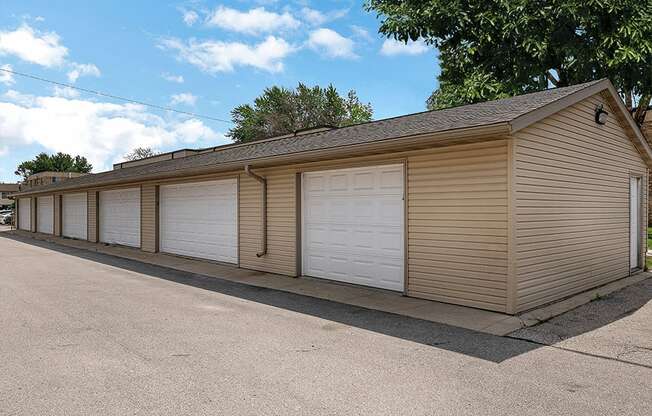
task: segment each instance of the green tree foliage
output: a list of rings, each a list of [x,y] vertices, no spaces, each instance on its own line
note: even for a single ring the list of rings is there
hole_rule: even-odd
[[[505,96],[544,89],[550,86],[564,86],[607,77],[611,79],[630,108],[640,106],[635,118],[640,122],[652,96],[652,0],[367,0],[367,9],[378,13],[381,20],[380,33],[402,41],[422,39],[439,49],[441,69],[438,88],[428,100],[428,106],[434,109],[498,98]]]
[[[345,98],[341,96],[333,85],[323,88],[318,86],[310,87],[300,83],[295,90],[274,86],[264,90],[263,94],[255,99],[253,105],[247,104],[236,107],[231,113],[234,126],[227,134],[235,143],[242,143],[295,132],[302,129],[324,126],[333,126],[340,127],[372,120],[373,111],[371,105],[361,103],[355,92],[351,89]]]
[[[36,173],[48,171],[89,173],[92,169],[92,166],[85,157],[79,156],[72,157],[71,155],[60,152],[53,155],[49,155],[45,153],[41,153],[31,160],[22,162],[16,169],[15,174],[26,178],[31,175]]]

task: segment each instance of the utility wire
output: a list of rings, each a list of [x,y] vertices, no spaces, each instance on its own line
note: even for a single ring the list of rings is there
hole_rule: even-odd
[[[33,75],[12,70],[0,67],[0,71],[48,83],[69,88],[91,94],[141,105],[161,110],[173,112],[209,120],[231,124],[233,123],[230,121],[213,117],[190,112],[179,110],[169,107],[162,106],[132,99],[118,96],[94,90],[79,87],[69,84],[58,82]]]

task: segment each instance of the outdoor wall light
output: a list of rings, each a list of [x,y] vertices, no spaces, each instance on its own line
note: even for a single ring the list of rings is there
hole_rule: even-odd
[[[596,108],[595,113],[595,122],[598,124],[602,125],[606,124],[608,116],[608,112],[604,110],[603,105],[601,104]]]

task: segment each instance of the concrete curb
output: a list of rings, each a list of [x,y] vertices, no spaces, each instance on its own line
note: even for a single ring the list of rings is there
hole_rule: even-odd
[[[530,327],[546,321],[585,304],[642,281],[648,278],[652,277],[652,273],[642,271],[627,277],[573,296],[571,297],[522,314],[518,316],[522,323],[523,327]]]

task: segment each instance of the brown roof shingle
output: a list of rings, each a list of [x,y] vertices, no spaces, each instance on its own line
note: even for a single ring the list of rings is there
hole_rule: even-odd
[[[385,140],[510,122],[519,117],[593,85],[601,81],[594,81],[587,83],[542,91],[498,100],[433,111],[429,111],[359,124],[352,126],[294,136],[273,139],[241,145],[229,145],[216,148],[211,152],[115,170],[70,179],[66,181],[43,186],[31,191],[38,192],[98,186],[104,183],[114,183],[127,182],[189,169],[199,169],[227,163],[252,161],[257,159],[344,146],[365,144]]]

